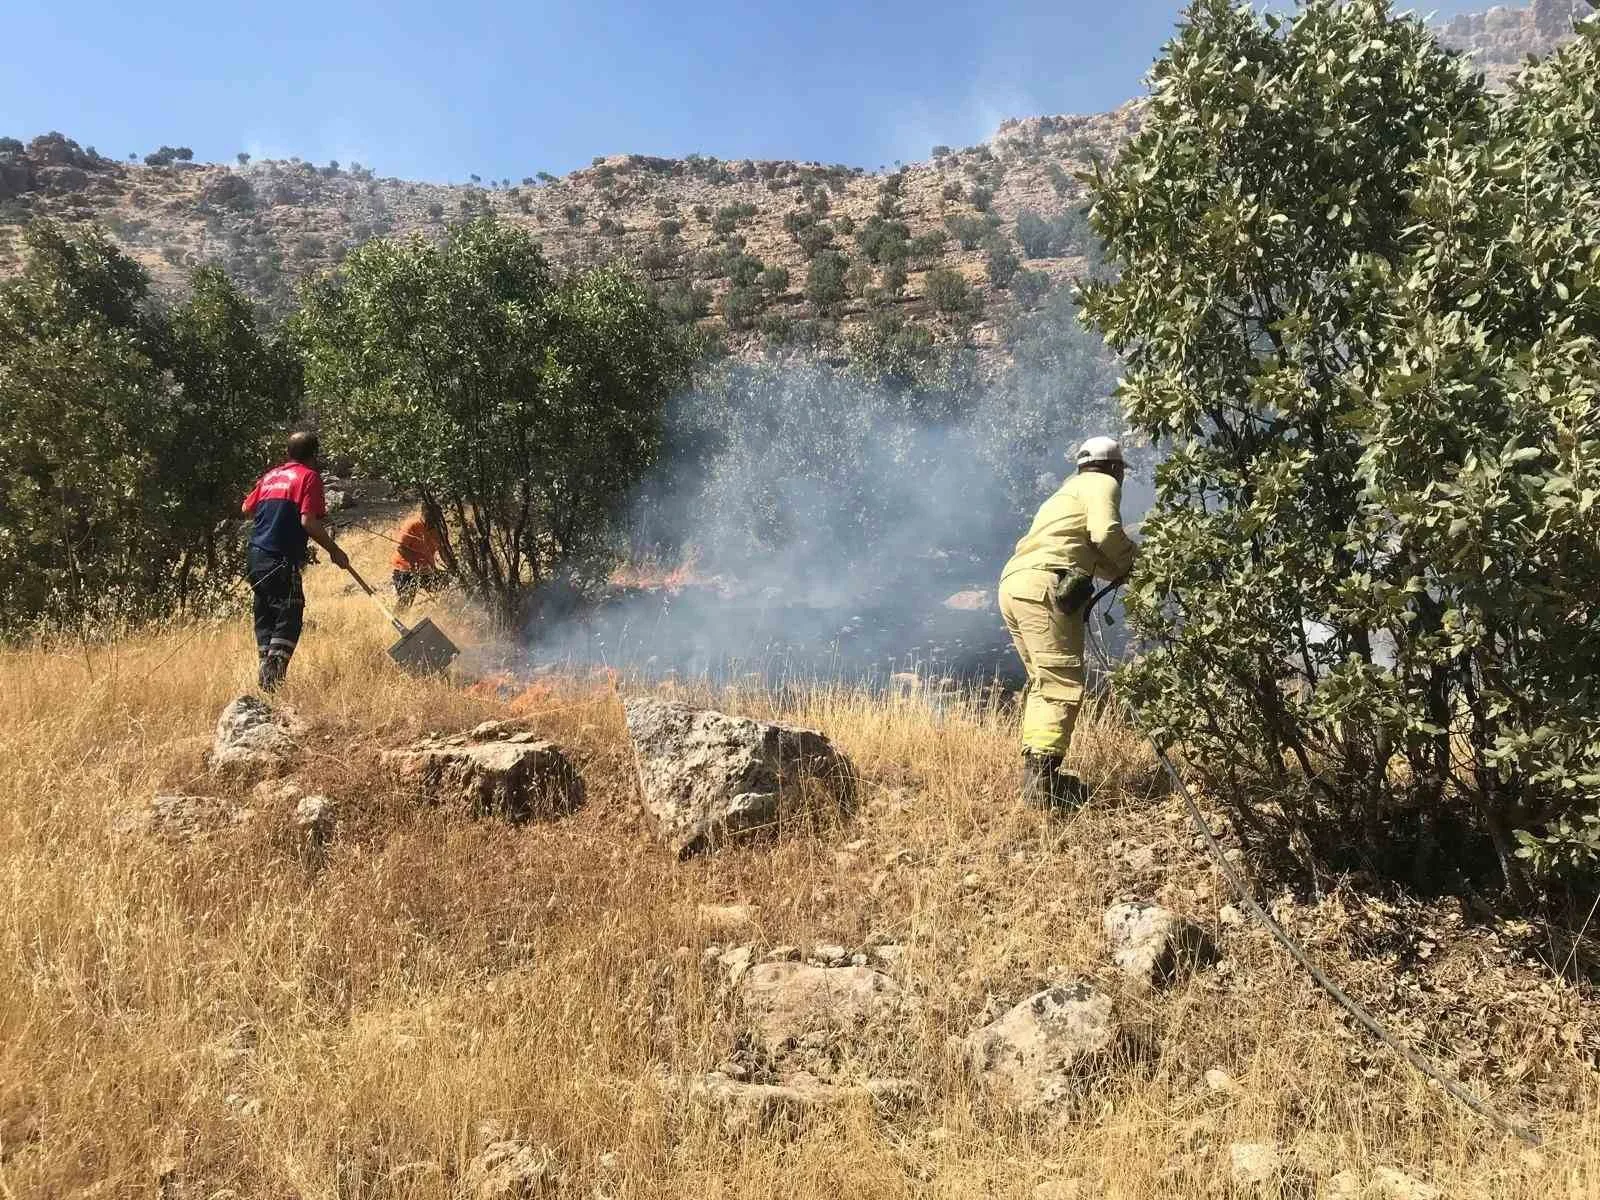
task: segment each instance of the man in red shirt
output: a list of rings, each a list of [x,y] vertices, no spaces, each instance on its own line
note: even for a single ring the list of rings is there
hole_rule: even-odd
[[[254,591],[253,616],[259,659],[259,685],[264,692],[274,691],[283,679],[301,634],[304,605],[301,577],[308,535],[326,550],[332,563],[344,570],[350,566],[345,552],[337,545],[325,521],[327,513],[322,482],[315,465],[320,443],[313,432],[296,432],[288,440],[288,461],[264,474],[244,501],[243,512],[253,517],[254,524],[248,550],[248,575]]]

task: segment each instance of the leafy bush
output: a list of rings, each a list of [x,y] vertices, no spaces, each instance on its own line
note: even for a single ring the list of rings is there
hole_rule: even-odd
[[[851,266],[846,272],[844,278],[844,286],[849,295],[856,298],[864,297],[874,281],[874,275],[871,267],[863,263],[858,263]]]
[[[924,278],[925,295],[936,311],[947,314],[967,313],[976,307],[976,299],[964,276],[958,271],[948,268],[937,268],[928,272]]]
[[[1125,357],[1127,412],[1143,432],[1171,441],[1129,611],[1155,646],[1122,676],[1158,736],[1178,742],[1248,841],[1287,852],[1291,830],[1312,850],[1432,881],[1476,870],[1472,846],[1488,844],[1509,887],[1523,876],[1516,849],[1542,869],[1592,868],[1600,854],[1600,742],[1592,684],[1600,662],[1600,546],[1593,537],[1600,484],[1599,223],[1573,218],[1600,205],[1600,28],[1592,23],[1498,102],[1415,19],[1391,19],[1386,5],[1311,0],[1291,20],[1204,0],[1154,71],[1144,127],[1093,193],[1092,220],[1121,274],[1087,287],[1087,312]]]
[[[757,258],[740,252],[729,257],[725,274],[736,287],[747,288],[756,283],[765,268],[763,263]]]
[[[1010,279],[1009,290],[1013,298],[1020,304],[1027,306],[1033,306],[1048,293],[1051,287],[1051,280],[1049,275],[1042,271],[1030,270],[1019,270]]]
[[[163,145],[156,151],[145,155],[143,160],[146,166],[159,167],[168,166],[175,162],[190,162],[193,158],[193,151],[187,147],[174,147]]]
[[[686,280],[679,279],[658,296],[658,304],[666,315],[676,323],[686,325],[692,323],[709,314],[711,298],[708,290],[694,287]]]
[[[145,271],[94,229],[71,238],[51,223],[35,222],[22,235],[27,257],[21,273],[0,288],[0,450],[7,464],[0,480],[0,622],[13,628],[41,620],[63,626],[97,619],[137,619],[229,591],[240,566],[240,548],[228,535],[240,502],[299,405],[299,374],[292,355],[258,328],[252,307],[220,270],[205,267],[192,274],[188,298],[172,307],[152,296]]]
[[[857,244],[870,263],[877,264],[892,261],[903,261],[909,254],[909,229],[902,221],[889,221],[875,215],[859,228],[856,234]]]
[[[766,268],[761,272],[760,281],[761,285],[769,294],[774,296],[779,295],[787,291],[790,281],[790,274],[786,267],[775,265]]]
[[[990,187],[972,187],[969,193],[969,200],[973,207],[980,213],[988,211],[993,201],[994,192]]]
[[[941,198],[945,201],[961,201],[966,193],[963,185],[958,181],[952,181],[944,184],[941,190]]]
[[[800,248],[808,259],[814,259],[833,244],[833,231],[827,224],[818,223],[801,230],[797,238]]]
[[[945,223],[951,237],[955,239],[962,249],[968,251],[976,249],[994,227],[991,222],[983,218],[958,215],[947,218]]]
[[[719,302],[719,311],[730,330],[744,330],[749,328],[764,306],[764,298],[758,290],[744,286],[734,286],[724,293]]]
[[[658,232],[663,241],[669,241],[679,235],[682,230],[682,224],[678,219],[669,217],[659,222],[658,227]]]
[[[432,202],[427,205],[426,213],[430,221],[437,222],[443,219],[443,205],[438,202]]]
[[[844,278],[849,268],[849,260],[838,251],[824,250],[816,255],[811,262],[805,289],[806,296],[815,305],[819,312],[826,312],[845,298],[846,292]]]
[[[988,280],[992,286],[1003,289],[1009,286],[1020,265],[1020,261],[1009,240],[997,231],[986,237],[983,246],[986,257],[986,268]]]
[[[899,262],[892,262],[884,267],[881,273],[880,283],[885,295],[890,298],[897,298],[903,293],[907,283],[907,272],[904,264]]]
[[[564,216],[570,226],[578,226],[583,222],[585,215],[585,207],[575,203],[569,203],[563,207]]]
[[[440,503],[451,517],[446,555],[470,590],[491,605],[501,625],[520,629],[534,614],[540,585],[565,577],[582,582],[602,578],[611,561],[621,503],[655,456],[665,398],[686,378],[689,348],[637,281],[611,268],[555,277],[525,229],[485,219],[453,227],[443,243],[372,241],[352,253],[339,273],[309,288],[296,326],[305,351],[308,392],[320,402],[335,443],[369,470]]]

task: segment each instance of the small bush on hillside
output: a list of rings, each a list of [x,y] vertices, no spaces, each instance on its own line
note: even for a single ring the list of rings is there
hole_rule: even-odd
[[[790,283],[790,274],[786,267],[775,265],[765,268],[761,273],[760,282],[762,287],[771,295],[775,296],[786,292]]]
[[[965,277],[958,271],[947,268],[935,268],[927,273],[924,278],[925,296],[936,311],[945,314],[960,314],[970,312],[975,306],[975,298]]]
[[[193,158],[193,151],[187,147],[174,147],[163,145],[158,150],[145,155],[143,160],[146,166],[159,167],[167,166],[177,162],[190,162]]]
[[[982,218],[960,215],[946,218],[946,228],[962,249],[969,251],[977,248],[993,227],[990,223]]]
[[[802,253],[809,259],[813,259],[833,245],[833,231],[828,225],[819,223],[803,229],[797,238]]]
[[[1051,287],[1050,276],[1043,271],[1029,270],[1019,270],[1011,278],[1009,286],[1010,293],[1017,302],[1025,306],[1035,305],[1048,293]]]
[[[856,242],[869,262],[876,264],[892,261],[903,261],[908,255],[909,229],[903,222],[886,220],[879,216],[873,216],[859,228],[856,234]]]
[[[730,330],[742,331],[749,328],[764,306],[764,298],[758,290],[748,287],[736,286],[725,292],[718,304],[719,312]]]
[[[941,198],[945,201],[953,201],[958,202],[962,200],[965,194],[965,189],[959,181],[952,181],[943,185],[941,192]]]
[[[658,304],[671,320],[679,324],[691,324],[710,313],[711,295],[706,289],[695,287],[686,280],[681,279],[676,281],[658,296]]]
[[[874,275],[871,267],[863,263],[857,263],[849,268],[844,277],[844,285],[848,294],[855,298],[863,298],[874,281]]]
[[[682,232],[682,224],[678,219],[669,217],[661,221],[658,225],[658,232],[663,242],[676,238]]]
[[[435,222],[442,220],[444,211],[442,203],[437,202],[431,202],[427,205],[426,212],[429,220]]]
[[[586,211],[584,206],[574,203],[569,203],[563,207],[564,216],[569,226],[578,226],[584,221]]]
[[[805,289],[806,296],[820,312],[827,312],[846,297],[845,275],[849,268],[849,261],[843,254],[833,250],[824,250],[817,254],[811,262]]]
[[[1020,260],[1008,239],[997,231],[990,234],[983,243],[987,277],[992,286],[1003,289],[1009,286],[1020,266]]]
[[[907,272],[903,263],[895,262],[887,265],[882,269],[880,284],[885,296],[889,298],[897,298],[902,295],[907,284]]]
[[[973,187],[969,194],[969,201],[978,212],[987,212],[992,204],[994,193],[992,189],[987,187]]]

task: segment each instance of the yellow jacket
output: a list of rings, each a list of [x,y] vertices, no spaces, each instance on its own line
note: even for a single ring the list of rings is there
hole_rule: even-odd
[[[1096,575],[1109,580],[1126,576],[1133,564],[1137,549],[1122,527],[1120,511],[1121,484],[1109,474],[1097,471],[1080,471],[1072,476],[1041,506],[1027,534],[1017,544],[1014,554],[1003,569],[1001,579],[1022,570],[1038,569]]]

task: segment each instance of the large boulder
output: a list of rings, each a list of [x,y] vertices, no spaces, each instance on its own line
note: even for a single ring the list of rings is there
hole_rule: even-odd
[[[402,781],[432,801],[462,805],[475,816],[498,814],[514,821],[565,814],[582,805],[584,793],[582,779],[558,746],[507,722],[486,722],[466,733],[428,737],[405,749],[384,752],[383,759]]]
[[[823,967],[789,961],[757,963],[742,974],[741,989],[744,1010],[756,1034],[769,1053],[777,1053],[810,1034],[853,1030],[895,1013],[904,1003],[900,988],[889,976],[863,966]]]
[[[298,753],[303,727],[291,712],[274,708],[258,697],[244,694],[231,702],[219,716],[209,757],[211,771],[265,772],[278,770],[289,763]]]
[[[651,698],[632,698],[625,703],[626,722],[633,745],[645,808],[659,836],[685,858],[744,835],[775,831],[790,815],[798,815],[814,800],[837,813],[853,809],[856,777],[852,765],[821,732],[743,718]]]
[[[1082,981],[1047,988],[1026,999],[969,1037],[964,1046],[972,1066],[1002,1100],[1023,1111],[1049,1107],[1080,1092],[1085,1077],[1097,1071],[1120,1040],[1120,1030],[1112,999]]]
[[[1103,928],[1116,965],[1130,978],[1145,984],[1162,985],[1176,982],[1198,967],[1215,960],[1215,949],[1206,931],[1196,924],[1159,905],[1129,901],[1112,906],[1103,915]]]

